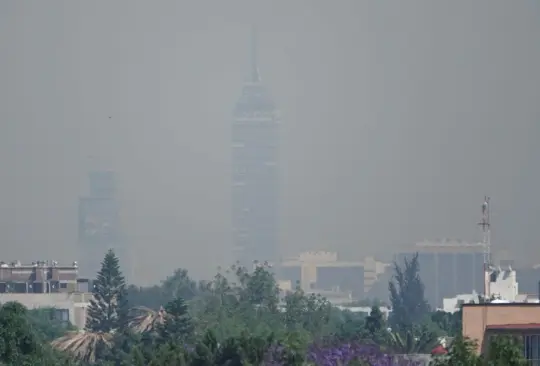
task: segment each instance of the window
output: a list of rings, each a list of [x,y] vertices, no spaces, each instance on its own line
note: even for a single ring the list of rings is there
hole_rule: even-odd
[[[523,337],[524,343],[524,354],[525,358],[529,361],[528,365],[540,365],[540,335],[536,334],[532,335],[527,335]]]
[[[66,326],[69,322],[69,310],[67,309],[54,309],[54,316],[53,314],[54,319],[59,321],[65,324]]]

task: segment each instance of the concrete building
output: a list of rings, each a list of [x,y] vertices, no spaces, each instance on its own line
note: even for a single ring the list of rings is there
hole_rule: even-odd
[[[305,292],[320,292],[334,293],[339,297],[349,298],[352,300],[357,300],[363,298],[366,291],[370,289],[377,279],[377,276],[384,272],[389,265],[375,260],[371,256],[362,261],[342,261],[338,259],[338,255],[334,252],[319,251],[317,252],[303,252],[296,258],[292,258],[282,261],[278,266],[278,279],[289,281],[293,287],[298,283]]]
[[[12,302],[12,301],[20,303],[29,309],[48,308],[54,308],[55,311],[54,316],[59,320],[70,323],[80,329],[84,329],[86,322],[86,317],[87,309],[90,304],[90,300],[92,297],[92,293],[84,292],[59,292],[57,293],[0,293],[0,303]]]
[[[526,297],[519,297],[518,284],[516,277],[516,272],[511,269],[505,270],[498,268],[486,271],[486,281],[488,281],[488,294],[495,299],[507,302],[526,302],[530,300]],[[479,294],[475,293],[468,294],[462,294],[449,298],[443,298],[443,311],[453,313],[460,310],[462,304],[473,302],[480,303]]]
[[[392,264],[379,261],[372,257],[367,256],[363,261],[364,265],[364,292],[367,294],[372,288],[381,278],[382,275],[386,273],[392,266]]]
[[[76,261],[71,265],[61,265],[54,261],[39,261],[26,265],[16,261],[11,263],[0,262],[0,303],[15,301],[20,303],[30,309],[45,307],[55,308],[55,316],[62,321],[68,321],[80,328],[84,327],[86,319],[86,309],[92,296],[89,281],[78,277],[78,266]]]
[[[478,346],[477,351],[484,353],[488,351],[489,345],[487,341],[491,335],[504,334],[515,335],[521,337],[523,344],[523,349],[524,355],[529,362],[528,365],[540,365],[540,304],[534,303],[489,303],[485,304],[463,304],[462,327],[462,335],[478,342]]]
[[[519,291],[516,272],[510,268],[506,269],[496,268],[486,272],[487,276],[486,280],[488,283],[488,290],[490,295],[497,299],[505,300],[511,302],[515,302],[518,297]]]
[[[18,260],[11,263],[0,262],[0,293],[44,293],[73,292],[77,290],[79,285],[78,270],[78,264],[74,261],[72,265],[60,265],[55,261],[39,261],[28,264],[21,264]]]
[[[468,243],[456,240],[444,240],[432,242],[427,241],[418,243],[411,248],[396,255],[396,261],[401,264],[405,258],[409,259],[417,252],[420,269],[420,276],[425,286],[425,297],[433,308],[441,308],[443,304],[443,298],[451,298],[459,294],[468,294],[474,292],[483,293],[484,285],[484,245],[480,243]]]
[[[261,81],[257,60],[257,38],[254,30],[252,35],[250,76],[243,86],[241,96],[235,107],[232,129],[232,227],[233,257],[248,269],[253,260],[276,262],[278,255],[278,159],[280,115],[268,90]]]

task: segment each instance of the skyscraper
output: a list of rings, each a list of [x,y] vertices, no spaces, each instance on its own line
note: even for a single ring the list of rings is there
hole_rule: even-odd
[[[93,278],[100,269],[100,264],[108,249],[118,249],[120,237],[119,232],[119,212],[118,203],[115,196],[115,181],[114,172],[110,171],[92,171],[89,175],[90,195],[79,198],[79,241],[80,245],[79,268],[80,273],[86,277]]]
[[[257,37],[256,30],[252,29],[250,73],[242,88],[242,94],[234,109],[234,119],[232,129],[232,221],[234,258],[248,267],[254,260],[275,262],[278,255],[278,177],[279,113],[267,89],[263,84],[259,73],[257,57]]]

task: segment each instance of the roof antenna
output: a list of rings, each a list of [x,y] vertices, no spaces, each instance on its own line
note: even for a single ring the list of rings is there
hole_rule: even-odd
[[[251,35],[251,81],[255,83],[260,82],[261,80],[258,67],[258,61],[257,57],[258,49],[258,34],[256,26],[252,24]]]

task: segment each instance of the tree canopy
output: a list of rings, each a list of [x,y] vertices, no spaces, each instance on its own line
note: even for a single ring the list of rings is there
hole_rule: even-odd
[[[251,271],[236,265],[218,272],[212,281],[194,281],[185,270],[179,269],[160,284],[146,288],[126,286],[116,255],[110,250],[105,256],[96,281],[86,329],[77,332],[51,318],[47,309],[29,310],[16,303],[6,303],[0,309],[0,363],[7,365],[134,365],[139,366],[212,365],[423,365],[417,353],[428,355],[443,334],[455,338],[445,356],[434,358],[434,365],[480,365],[487,361],[494,365],[520,365],[524,361],[519,340],[497,336],[486,355],[480,356],[475,353],[474,343],[461,337],[460,315],[441,312],[430,312],[423,298],[423,286],[415,257],[401,265],[396,263],[394,277],[389,287],[391,300],[395,313],[388,320],[378,303],[374,302],[368,315],[335,308],[322,296],[304,293],[300,288],[281,294],[271,270],[263,265]]]

